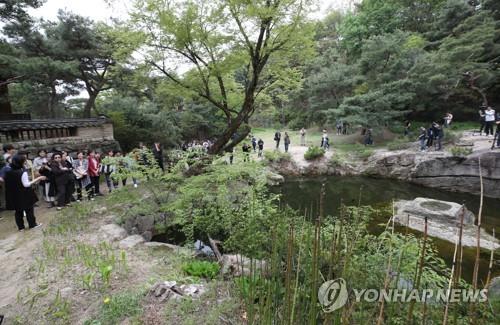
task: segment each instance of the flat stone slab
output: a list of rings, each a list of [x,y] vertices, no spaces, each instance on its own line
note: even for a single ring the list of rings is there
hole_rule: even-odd
[[[466,209],[462,210],[462,205],[453,202],[443,201],[419,197],[409,201],[405,200],[397,201],[395,205],[397,214],[401,216],[408,215],[418,216],[423,218],[427,217],[430,220],[459,225],[460,223],[462,212],[464,213],[464,224],[474,224],[474,214]]]
[[[461,205],[453,202],[435,200],[424,198],[417,198],[412,201],[401,200],[395,203],[396,213],[394,217],[394,221],[417,231],[424,232],[425,222],[425,217],[428,217],[428,235],[448,241],[454,244],[457,240],[460,223]],[[477,243],[477,226],[473,225],[474,215],[469,211],[465,209],[462,239],[462,245],[468,247],[476,247]],[[483,229],[481,229],[480,236],[480,247],[489,250],[500,248],[499,241],[488,233]]]
[[[127,231],[123,228],[115,224],[109,224],[101,226],[99,230],[104,237],[110,241],[116,241],[124,239],[127,235]]]
[[[130,236],[129,236],[119,242],[119,247],[123,249],[132,248],[136,246],[145,242],[145,240],[142,236],[138,235],[132,235]]]

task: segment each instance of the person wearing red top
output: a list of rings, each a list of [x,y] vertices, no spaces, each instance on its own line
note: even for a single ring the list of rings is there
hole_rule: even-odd
[[[103,195],[100,193],[99,184],[99,165],[100,163],[98,157],[96,157],[96,154],[94,150],[89,151],[88,160],[88,174],[90,178],[91,182],[91,192],[93,196],[98,196]]]

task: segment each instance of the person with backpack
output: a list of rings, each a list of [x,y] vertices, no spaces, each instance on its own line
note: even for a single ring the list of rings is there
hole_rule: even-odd
[[[281,134],[279,130],[275,133],[274,138],[275,143],[276,141],[276,149],[279,149],[279,145],[281,138]]]

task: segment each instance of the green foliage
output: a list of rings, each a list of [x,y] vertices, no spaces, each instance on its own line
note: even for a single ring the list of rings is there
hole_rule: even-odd
[[[264,152],[264,156],[265,160],[271,163],[278,163],[290,162],[291,160],[291,155],[288,153],[282,152],[278,150],[265,150]]]
[[[130,292],[126,292],[114,295],[110,298],[106,299],[102,303],[99,314],[94,320],[87,320],[83,323],[86,325],[113,325],[119,323],[126,318],[132,319],[140,315],[142,311],[141,303],[142,293]]]
[[[182,267],[183,271],[189,275],[197,277],[202,277],[208,279],[212,279],[216,277],[219,271],[220,267],[218,263],[214,262],[202,261],[195,260],[187,263]]]
[[[465,147],[455,146],[451,148],[450,147],[450,151],[453,156],[458,157],[465,157],[471,154],[472,152],[472,148],[468,147]]]
[[[325,152],[325,150],[319,147],[315,146],[312,146],[308,148],[304,155],[304,158],[309,161],[318,159],[324,156]]]

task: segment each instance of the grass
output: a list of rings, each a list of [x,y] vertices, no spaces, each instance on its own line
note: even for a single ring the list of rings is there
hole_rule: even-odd
[[[192,276],[205,278],[208,279],[212,279],[216,277],[219,272],[220,268],[219,264],[215,262],[201,261],[194,260],[187,263],[182,267],[183,271],[187,274]]]
[[[139,292],[127,291],[115,295],[111,297],[107,297],[103,299],[98,316],[94,319],[85,321],[83,325],[110,325],[119,324],[124,318],[129,318],[129,324],[138,324],[142,323],[138,320],[138,316],[142,314],[141,300],[145,293]]]

